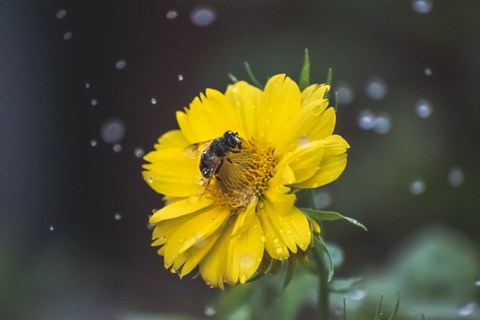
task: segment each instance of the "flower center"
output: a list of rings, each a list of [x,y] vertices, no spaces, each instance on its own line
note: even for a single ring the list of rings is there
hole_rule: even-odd
[[[231,152],[223,159],[223,162],[218,172],[213,179],[210,192],[217,204],[229,208],[234,215],[247,207],[254,196],[261,198],[268,187],[268,182],[273,176],[273,171],[276,165],[276,161],[274,158],[274,149],[267,145],[257,144],[253,141],[243,141],[243,147],[241,151],[237,153]]]

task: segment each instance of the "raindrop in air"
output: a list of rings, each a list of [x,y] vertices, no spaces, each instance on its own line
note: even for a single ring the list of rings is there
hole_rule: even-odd
[[[56,16],[57,19],[63,19],[67,16],[67,12],[68,13],[66,9],[61,9],[57,11]]]
[[[418,195],[424,192],[426,188],[426,185],[424,180],[420,179],[417,179],[410,183],[409,190],[413,195]]]
[[[357,121],[360,128],[367,130],[372,129],[374,126],[374,122],[375,118],[374,114],[371,111],[365,110],[361,112],[360,113]]]
[[[179,81],[183,81],[184,80],[184,76],[181,74],[179,74],[177,78],[178,78]]]
[[[461,186],[464,182],[464,173],[462,169],[456,166],[452,168],[449,171],[447,179],[448,179],[448,183],[453,187],[457,187]]]
[[[327,190],[325,190],[319,191],[315,190],[313,196],[313,202],[316,209],[321,210],[322,210],[326,208],[331,205],[332,201],[332,197],[331,193]]]
[[[151,102],[152,105],[156,105],[157,103],[157,99],[155,98],[151,98],[150,102]]]
[[[90,142],[90,146],[92,147],[96,147],[98,145],[98,141],[95,139],[91,139]]]
[[[55,227],[52,225],[49,226],[49,231],[54,231]]]
[[[175,10],[169,10],[166,14],[167,19],[172,20],[178,17],[178,12]]]
[[[474,302],[469,302],[462,306],[458,309],[458,314],[461,316],[467,316],[471,315],[475,312],[477,308],[477,304]]]
[[[373,122],[373,130],[377,133],[381,134],[385,134],[389,132],[391,128],[391,121],[390,116],[386,114],[383,114],[376,117],[375,118]]]
[[[66,41],[70,40],[73,36],[73,33],[70,31],[68,31],[63,34],[63,39]]]
[[[433,8],[433,4],[431,0],[413,0],[412,3],[412,7],[416,12],[421,14],[425,14],[429,13],[432,9]]]
[[[341,85],[336,88],[338,103],[341,105],[345,105],[349,104],[353,101],[354,97],[354,95],[353,91],[350,86],[346,85]]]
[[[125,126],[121,120],[117,119],[111,119],[107,121],[102,125],[100,132],[101,137],[104,142],[113,144],[119,142],[124,136],[126,131]]]
[[[119,70],[121,70],[125,68],[127,63],[126,62],[125,60],[119,59],[121,60],[117,60],[115,64],[115,68]]]
[[[209,25],[213,23],[216,19],[216,13],[212,8],[206,7],[197,7],[191,12],[190,19],[194,25],[200,27],[204,27]]]
[[[357,289],[353,291],[349,294],[349,296],[352,300],[359,301],[365,298],[367,294],[368,293],[364,290],[360,289]]]
[[[122,215],[119,213],[115,213],[114,215],[114,219],[117,221],[121,220],[122,219]]]
[[[139,158],[143,157],[144,153],[144,152],[143,148],[138,147],[134,149],[134,153],[135,157]]]
[[[84,85],[86,89],[88,89],[92,86],[91,85],[89,82],[85,82],[85,85]]]
[[[384,98],[386,96],[387,92],[387,87],[384,81],[379,78],[373,78],[367,82],[366,88],[366,92],[367,96],[374,100],[380,100]]]
[[[211,305],[206,305],[204,310],[204,314],[207,316],[214,316],[216,313],[216,309]]]
[[[423,118],[429,118],[433,111],[433,109],[431,105],[430,102],[424,99],[421,99],[416,102],[416,104],[415,111],[418,117]]]
[[[93,97],[90,101],[90,105],[92,106],[96,106],[98,103],[98,99],[94,98]]]
[[[122,145],[117,143],[118,144],[113,145],[113,147],[112,148],[115,153],[119,153],[122,149]]]
[[[431,68],[426,67],[424,70],[424,74],[429,77],[433,74],[431,73],[433,73]]]
[[[477,278],[474,283],[476,285],[474,286],[480,287],[480,278]]]

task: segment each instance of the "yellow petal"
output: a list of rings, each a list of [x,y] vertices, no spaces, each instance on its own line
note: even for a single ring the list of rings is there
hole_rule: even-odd
[[[324,102],[329,100],[324,98],[326,93],[330,90],[330,86],[326,84],[313,84],[304,89],[301,94],[301,102],[303,107],[314,104],[322,107],[319,113],[323,112],[327,107],[329,105],[325,105]]]
[[[292,169],[288,165],[287,161],[282,161],[276,166],[274,175],[268,182],[268,188],[265,192],[265,196],[275,203],[275,200],[278,195],[282,195],[288,193],[290,190],[290,188],[284,185],[289,185],[295,183],[295,175]]]
[[[208,237],[221,227],[225,222],[229,215],[229,211],[224,209],[222,210],[217,207],[210,207],[210,208],[200,212],[190,219],[177,229],[170,239],[165,245],[165,264],[166,268],[170,267],[179,256],[183,252],[193,246],[202,246]]]
[[[262,241],[263,233],[263,229],[257,216],[254,215],[248,226],[243,232],[231,237],[228,244],[226,263],[224,272],[226,281],[230,285],[234,285],[239,282],[242,284],[246,282],[257,270],[262,260],[264,251],[264,242]]]
[[[261,103],[257,111],[257,134],[260,142],[267,142],[277,146],[277,142],[281,140],[285,134],[289,135],[289,128],[285,126],[289,120],[297,114],[301,106],[301,95],[297,84],[292,80],[283,74],[279,74],[270,78],[265,87]]]
[[[251,227],[250,226],[253,219],[256,215],[256,208],[258,201],[257,197],[253,197],[246,209],[240,212],[237,217],[232,231],[232,235],[236,235],[235,234],[244,232],[245,228]]]
[[[347,153],[333,155],[329,156],[325,156],[322,161],[319,169],[314,176],[307,180],[297,184],[292,185],[297,188],[316,188],[327,184],[337,179],[344,170],[346,166],[347,160]]]
[[[160,222],[166,220],[193,213],[210,205],[214,202],[212,201],[214,200],[204,197],[193,196],[182,200],[179,200],[167,205],[161,209],[155,212],[150,218],[150,224],[155,224]]]
[[[200,188],[199,182],[201,175],[198,165],[198,160],[189,158],[184,155],[184,148],[169,148],[152,151],[143,158],[151,163],[142,165],[145,170],[143,174],[145,180],[154,190],[160,193],[176,197],[185,197],[194,195],[198,195]]]
[[[185,112],[177,111],[177,120],[182,132],[190,143],[195,143],[209,140],[217,138],[223,135],[228,130],[237,131],[244,136],[243,127],[236,111],[229,99],[219,91],[211,89],[207,89],[205,95],[202,94],[194,99],[188,108],[185,109]]]
[[[299,147],[294,151],[286,154],[283,160],[288,163],[295,176],[295,183],[298,183],[307,180],[315,174],[319,168],[324,152],[324,143],[321,141],[313,141],[315,142],[308,143]]]
[[[154,240],[151,246],[157,246],[165,244],[180,226],[181,226],[191,218],[187,216],[183,216],[181,217],[165,221],[161,223],[155,225],[152,235],[152,240]],[[163,249],[161,254],[163,256]]]
[[[245,136],[243,137],[245,139],[256,136],[256,129],[257,125],[256,110],[259,106],[262,93],[260,89],[251,85],[244,81],[240,81],[232,85],[229,85],[225,94],[226,96],[231,102],[237,115],[241,122]]]
[[[160,150],[158,149],[179,148],[184,148],[189,145],[188,141],[180,130],[171,130],[162,135],[158,140],[158,143],[155,145],[155,149]]]

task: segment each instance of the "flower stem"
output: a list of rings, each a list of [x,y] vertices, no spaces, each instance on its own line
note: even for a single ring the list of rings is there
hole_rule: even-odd
[[[327,262],[323,253],[313,249],[313,256],[317,263],[318,267],[318,274],[319,278],[318,289],[318,306],[319,310],[320,320],[329,320],[329,299],[328,276],[328,272],[326,264]]]

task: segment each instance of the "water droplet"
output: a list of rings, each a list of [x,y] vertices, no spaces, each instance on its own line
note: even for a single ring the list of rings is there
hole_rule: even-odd
[[[254,229],[258,229],[258,225],[256,223],[253,227]]]
[[[126,62],[125,60],[119,59],[121,60],[117,60],[115,64],[115,68],[118,70],[121,70],[125,68],[127,63]]]
[[[260,240],[263,242],[267,241],[266,240],[265,236],[261,236]]]
[[[197,7],[191,12],[190,19],[192,23],[196,26],[200,27],[204,27],[209,25],[213,23],[216,19],[216,13],[212,8],[206,7]]]
[[[122,219],[122,215],[119,213],[115,213],[114,215],[114,219],[117,221],[121,220]]]
[[[409,190],[413,195],[418,195],[424,192],[426,188],[426,184],[424,180],[422,179],[417,179],[410,183]]]
[[[259,201],[258,205],[257,205],[259,209],[264,209],[265,207],[265,203],[263,201]]]
[[[55,230],[55,227],[52,225],[49,226],[49,231],[51,231],[51,232]]]
[[[122,149],[122,145],[117,143],[118,144],[113,145],[113,147],[112,148],[115,153],[119,153]]]
[[[307,146],[310,142],[310,140],[308,136],[304,135],[303,135],[299,137],[298,142],[299,147],[303,147]]]
[[[381,114],[381,115],[376,116],[373,122],[374,126],[372,130],[379,134],[385,134],[389,132],[391,128],[391,120],[389,115],[385,114]]]
[[[432,9],[433,8],[433,4],[431,0],[413,0],[412,3],[412,7],[416,12],[421,14],[425,14],[429,13]]]
[[[461,316],[467,316],[471,315],[475,312],[477,308],[477,304],[474,302],[470,302],[465,304],[458,309],[458,314]]]
[[[85,82],[85,85],[84,85],[86,89],[88,89],[92,86],[91,85],[89,82]]]
[[[139,158],[143,157],[144,153],[144,150],[142,148],[138,147],[136,149],[135,147],[134,153],[135,157]]]
[[[147,220],[146,226],[148,230],[153,230],[154,229],[154,225],[150,224]]]
[[[152,105],[156,105],[157,103],[157,99],[155,98],[151,98],[150,102],[151,102]]]
[[[179,81],[183,81],[184,80],[184,76],[181,74],[180,73],[177,77]]]
[[[374,127],[374,123],[375,117],[371,111],[365,110],[361,112],[360,111],[357,122],[360,128],[367,130],[371,129]]]
[[[276,248],[275,252],[277,253],[275,254],[281,255],[283,252],[283,248],[282,247],[278,247],[279,248]]]
[[[429,77],[431,76],[433,72],[431,68],[427,67],[424,69],[424,74]]]
[[[359,301],[365,298],[367,294],[367,292],[365,290],[357,289],[349,293],[349,296],[352,300]]]
[[[170,20],[172,20],[178,17],[178,11],[174,10],[169,10],[166,14],[166,18]]]
[[[273,243],[277,244],[278,242],[279,244],[279,240],[280,239],[277,238],[273,239]]]
[[[247,279],[246,274],[243,273],[239,278],[239,282],[242,284],[246,282]]]
[[[240,268],[242,268],[246,269],[251,267],[255,261],[255,259],[252,255],[248,254],[243,254],[239,259],[239,264]]]
[[[92,106],[96,106],[98,104],[98,100],[96,98],[92,98],[90,101],[90,105]]]
[[[459,167],[457,166],[450,168],[448,175],[448,180],[449,184],[453,187],[457,187],[461,186],[464,182],[464,178],[465,179],[463,170]]]
[[[183,238],[179,238],[178,242],[181,244],[185,242],[185,239]]]
[[[333,200],[332,197],[331,193],[327,190],[323,190],[319,191],[318,190],[314,190],[313,199],[313,203],[316,209],[322,210],[326,208],[331,205]]]
[[[377,77],[370,79],[367,83],[366,88],[366,92],[367,96],[374,100],[380,100],[384,98],[387,94],[387,87],[385,83],[382,79],[381,79]]]
[[[206,305],[204,310],[204,314],[207,316],[214,316],[216,313],[216,308],[215,310],[214,306],[210,305]]]
[[[66,9],[61,9],[57,11],[56,16],[57,19],[63,19],[67,16],[67,12],[68,13]]]
[[[156,209],[152,209],[152,214],[154,214],[159,210]]]
[[[66,41],[70,40],[73,36],[73,33],[70,31],[66,31],[63,35],[63,39]]]
[[[474,283],[476,285],[474,286],[480,287],[480,278],[477,278]]]
[[[104,142],[113,144],[118,142],[124,137],[126,129],[124,124],[121,120],[117,119],[108,119],[102,126],[100,130],[100,134],[102,139]]]
[[[98,141],[95,139],[91,139],[90,142],[90,146],[92,147],[96,147],[98,145]]]
[[[433,111],[433,109],[431,105],[430,102],[424,99],[419,99],[416,103],[415,111],[418,117],[423,118],[429,118]]]
[[[353,101],[354,97],[354,93],[350,86],[346,84],[344,84],[338,86],[335,91],[337,92],[337,100],[340,105],[345,105],[349,104]]]

